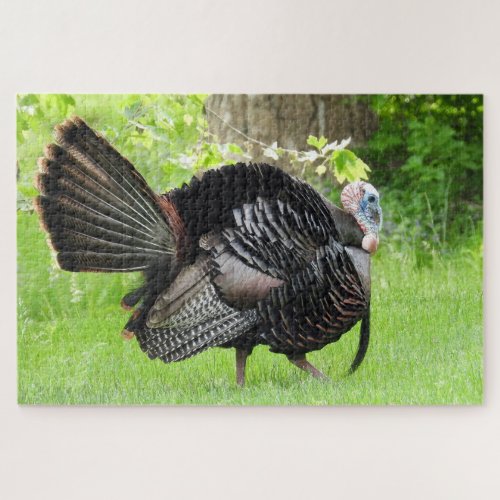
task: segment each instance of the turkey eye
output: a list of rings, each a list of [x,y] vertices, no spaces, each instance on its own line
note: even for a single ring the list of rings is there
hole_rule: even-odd
[[[375,202],[376,199],[374,195],[370,195],[369,197],[368,195],[368,202],[372,203]]]

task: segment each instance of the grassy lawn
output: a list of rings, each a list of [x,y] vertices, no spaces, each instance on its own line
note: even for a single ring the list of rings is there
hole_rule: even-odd
[[[334,344],[308,356],[311,362],[331,378],[331,383],[322,383],[310,378],[289,363],[283,355],[272,354],[263,346],[255,350],[247,365],[247,386],[242,390],[235,385],[234,350],[213,349],[181,363],[166,365],[159,361],[150,361],[141,351],[136,341],[126,342],[119,335],[129,315],[119,307],[120,298],[141,278],[137,275],[73,274],[55,270],[36,215],[20,211],[18,218],[18,401],[23,404],[145,404],[249,405],[454,404],[481,404],[483,391],[482,264],[478,255],[467,252],[433,260],[429,266],[418,269],[403,256],[383,251],[373,260],[372,309],[372,341],[364,362],[353,376],[345,376],[357,347],[358,327]]]

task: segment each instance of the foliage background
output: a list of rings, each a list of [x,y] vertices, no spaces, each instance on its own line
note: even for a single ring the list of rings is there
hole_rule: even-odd
[[[199,171],[235,161],[250,161],[247,150],[236,144],[222,144],[208,132],[203,106],[205,95],[23,95],[18,98],[17,115],[18,165],[18,339],[19,401],[25,403],[109,403],[281,404],[382,403],[478,403],[482,395],[482,96],[389,95],[355,96],[373,108],[379,119],[378,130],[368,143],[349,151],[345,138],[309,137],[307,151],[285,151],[271,139],[262,146],[270,161],[287,153],[303,165],[302,175],[332,200],[338,201],[339,182],[368,176],[381,193],[385,219],[380,251],[373,260],[373,343],[360,373],[348,379],[342,377],[356,347],[355,334],[311,356],[335,381],[321,386],[297,373],[280,357],[259,348],[250,361],[248,387],[243,392],[233,387],[231,353],[214,349],[183,363],[169,366],[149,362],[134,343],[122,346],[117,335],[126,320],[117,307],[120,298],[140,278],[135,275],[73,275],[56,270],[31,207],[36,161],[51,140],[53,126],[72,114],[78,114],[110,140],[135,165],[157,192],[180,186]]]

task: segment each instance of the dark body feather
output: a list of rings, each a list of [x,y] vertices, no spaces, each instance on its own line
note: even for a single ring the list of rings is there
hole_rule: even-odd
[[[237,164],[206,172],[201,179],[193,178],[189,184],[160,196],[152,192],[135,168],[80,119],[76,118],[58,127],[56,137],[59,144],[49,146],[43,159],[38,184],[41,194],[35,202],[43,223],[49,233],[61,267],[71,271],[143,271],[145,278],[144,286],[122,298],[122,305],[129,309],[136,308],[125,328],[136,336],[142,349],[152,358],[159,358],[166,362],[180,361],[213,346],[234,347],[248,351],[258,344],[268,344],[272,351],[296,357],[336,341],[369,312],[369,256],[360,248],[363,234],[353,217],[332,206],[309,185],[272,166],[261,164]]]
[[[177,208],[182,219],[186,221],[187,247],[182,249],[187,263],[193,262],[204,250],[199,243],[200,238],[207,233],[217,234],[217,244],[208,249],[214,263],[225,253],[252,269],[275,279],[277,283],[268,289],[268,294],[261,299],[235,304],[240,307],[255,308],[259,311],[259,323],[253,330],[228,342],[224,346],[250,348],[259,343],[269,344],[272,350],[290,355],[316,350],[331,342],[335,341],[361,319],[368,306],[368,298],[354,265],[342,244],[333,216],[325,200],[309,185],[272,166],[238,164],[205,173],[201,180],[193,179],[190,184],[167,194]]]

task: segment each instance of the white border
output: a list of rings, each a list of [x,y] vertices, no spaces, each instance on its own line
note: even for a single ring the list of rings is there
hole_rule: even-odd
[[[500,138],[499,4],[494,1],[339,1],[217,0],[177,1],[88,0],[84,2],[0,0],[0,131],[2,188],[0,199],[2,242],[0,246],[2,325],[0,360],[0,497],[8,499],[63,499],[236,498],[240,500],[259,498],[312,498],[449,499],[496,498],[500,489],[499,343],[497,339],[499,267],[495,259],[498,240]],[[327,93],[404,92],[485,93],[486,281],[486,399],[482,408],[61,408],[18,407],[16,403],[15,268],[15,93],[24,92],[282,92]]]

